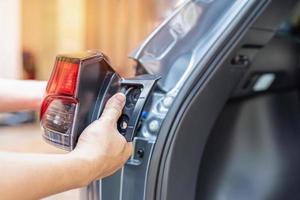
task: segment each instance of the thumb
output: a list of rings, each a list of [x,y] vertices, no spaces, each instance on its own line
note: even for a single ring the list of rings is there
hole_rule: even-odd
[[[105,107],[103,112],[100,118],[102,120],[108,121],[110,123],[116,123],[122,112],[122,110],[125,104],[126,98],[126,96],[122,93],[117,93],[108,100]]]

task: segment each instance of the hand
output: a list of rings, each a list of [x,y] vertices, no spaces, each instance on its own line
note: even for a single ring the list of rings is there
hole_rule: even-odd
[[[122,167],[128,159],[132,153],[132,144],[127,142],[125,138],[118,132],[117,127],[117,121],[120,116],[125,103],[126,98],[124,94],[119,93],[115,95],[108,101],[106,106],[101,117],[86,128],[81,135],[75,149],[71,154],[77,158],[81,160],[86,164],[88,164],[89,172],[88,182],[108,176],[112,174]]]

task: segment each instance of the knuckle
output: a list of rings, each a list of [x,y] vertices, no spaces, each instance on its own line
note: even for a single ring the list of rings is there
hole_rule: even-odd
[[[132,155],[133,149],[132,144],[131,143],[127,143],[126,146],[126,153],[128,156]]]
[[[120,106],[116,105],[115,105],[111,107],[112,111],[116,113],[117,114],[121,114],[121,110]]]
[[[126,150],[126,142],[124,137],[120,135],[122,138],[120,138],[120,146],[124,152],[125,148]]]
[[[116,106],[121,107],[121,103],[114,98],[112,98],[114,97],[110,98],[107,102],[106,106]]]
[[[106,123],[107,121],[106,117],[105,116],[101,116],[98,120],[95,121],[96,123],[95,127],[101,130],[102,129],[108,128],[108,126],[106,126],[110,124]]]
[[[110,104],[114,103],[114,99],[113,98],[109,98],[106,104],[106,105],[110,105]]]
[[[103,125],[110,125],[112,123],[113,119],[110,115],[104,115],[102,116],[101,116],[99,120],[101,121]]]
[[[111,105],[105,109],[103,114],[105,115],[108,114],[120,114],[121,112],[121,110],[119,106],[113,104]]]

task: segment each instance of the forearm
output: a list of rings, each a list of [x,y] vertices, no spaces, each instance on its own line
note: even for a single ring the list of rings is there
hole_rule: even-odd
[[[69,154],[31,154],[9,153],[0,153],[0,161],[1,159],[0,170],[1,174],[0,179],[0,196],[4,199],[39,199],[46,196],[82,186],[88,183],[90,178],[90,173],[89,168],[86,162],[82,162]]]
[[[46,82],[42,81],[24,81],[18,80],[0,79],[0,112],[10,112],[27,109],[36,110],[39,108],[46,86]]]

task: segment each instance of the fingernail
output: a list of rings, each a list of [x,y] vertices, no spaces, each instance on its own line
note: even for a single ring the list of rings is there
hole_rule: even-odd
[[[126,99],[125,95],[122,93],[118,93],[115,95],[115,99],[120,103],[124,103]]]

